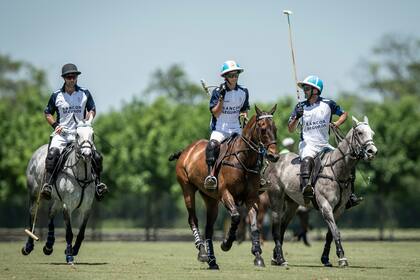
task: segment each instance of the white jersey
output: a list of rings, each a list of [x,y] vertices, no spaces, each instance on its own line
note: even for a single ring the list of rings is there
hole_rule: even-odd
[[[240,86],[236,86],[235,89],[226,91],[225,97],[224,98],[222,112],[218,117],[212,116],[211,126],[211,130],[214,130],[230,134],[237,133],[241,133],[241,129],[239,119],[240,112],[246,112],[249,108],[249,94],[247,89]],[[215,89],[212,94],[210,102],[210,112],[217,104],[219,99],[220,93],[219,89]]]
[[[296,106],[289,119],[289,122],[295,118],[298,105],[303,106],[304,111],[303,116],[301,119],[302,124],[301,131],[301,140],[299,147],[301,158],[308,156],[314,157],[319,151],[326,147],[332,148],[328,143],[329,139],[329,125],[334,114],[340,116],[345,112],[333,101],[319,97],[317,101],[312,105],[306,101],[302,102]]]
[[[87,111],[95,111],[95,104],[89,90],[76,86],[75,91],[71,95],[66,93],[64,87],[56,91],[52,94],[50,98],[47,106],[44,111],[44,113],[54,115],[52,114],[57,113],[56,121],[58,122],[60,126],[64,127],[67,129],[71,130],[76,128],[76,124],[73,119],[73,114],[78,121],[83,120],[85,117]]]

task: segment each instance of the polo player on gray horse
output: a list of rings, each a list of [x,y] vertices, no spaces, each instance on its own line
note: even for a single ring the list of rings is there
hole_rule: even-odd
[[[64,85],[52,94],[44,111],[46,120],[53,128],[55,133],[50,142],[45,164],[46,170],[45,182],[42,188],[42,197],[50,201],[53,186],[58,169],[57,165],[60,155],[66,146],[71,142],[71,138],[63,132],[67,130],[72,130],[76,129],[76,123],[74,118],[78,121],[93,118],[96,114],[96,109],[94,101],[91,94],[88,89],[77,86],[77,78],[81,73],[74,64],[69,63],[62,67],[62,76],[64,80]],[[102,170],[102,155],[94,148],[93,157],[93,165],[96,176],[96,186],[95,197],[99,202],[108,190],[105,184],[100,182],[100,174]],[[57,120],[52,116],[57,112]]]
[[[314,192],[311,180],[311,175],[314,164],[314,159],[316,155],[325,149],[330,150],[334,149],[329,143],[329,126],[332,120],[333,115],[339,116],[338,120],[332,123],[333,126],[338,127],[347,120],[348,113],[342,110],[341,107],[332,100],[320,97],[323,89],[323,82],[318,76],[307,76],[302,82],[298,82],[298,86],[303,89],[305,95],[306,101],[301,102],[296,105],[289,119],[288,126],[289,132],[294,132],[301,118],[301,140],[299,144],[299,154],[301,161],[300,173],[301,187],[305,202],[309,202],[314,196]],[[354,193],[354,187],[355,171],[354,169],[352,182],[351,186],[352,192],[348,202],[347,208],[357,205],[363,199],[357,197]]]

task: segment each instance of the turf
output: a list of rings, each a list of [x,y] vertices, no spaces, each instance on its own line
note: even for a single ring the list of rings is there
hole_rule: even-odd
[[[289,267],[278,267],[270,265],[270,258],[273,246],[271,242],[266,242],[263,247],[263,255],[266,264],[266,268],[256,268],[253,264],[253,257],[250,253],[250,242],[245,242],[240,245],[234,244],[230,252],[222,252],[220,248],[220,242],[215,242],[216,257],[221,271],[209,271],[206,264],[196,261],[197,252],[192,242],[84,242],[79,255],[75,259],[76,263],[73,267],[65,264],[64,252],[65,244],[61,239],[56,243],[54,253],[50,256],[44,256],[42,252],[43,243],[37,243],[34,251],[28,256],[21,255],[22,242],[0,243],[0,279],[145,279],[281,279],[420,279],[420,242],[344,242],[343,244],[350,266],[346,268],[338,268],[334,245],[330,259],[335,267],[331,268],[323,268],[319,260],[323,247],[322,242],[313,242],[311,247],[305,247],[300,243],[288,242],[284,247],[285,256],[289,263]]]

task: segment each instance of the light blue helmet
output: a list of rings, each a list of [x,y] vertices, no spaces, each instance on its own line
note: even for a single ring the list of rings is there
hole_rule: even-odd
[[[308,85],[316,88],[320,91],[319,92],[320,95],[323,89],[323,82],[319,77],[314,75],[309,75],[311,76],[307,76],[303,81],[299,82],[298,81],[298,86],[303,89],[304,84],[305,85]]]
[[[220,75],[223,77],[226,73],[233,71],[237,71],[240,73],[244,71],[244,69],[239,66],[236,62],[232,60],[227,60],[229,61],[224,62],[222,66]]]

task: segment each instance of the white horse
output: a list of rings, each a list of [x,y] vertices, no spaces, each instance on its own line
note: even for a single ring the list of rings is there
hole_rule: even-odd
[[[75,255],[77,255],[84,237],[85,230],[95,195],[95,173],[93,172],[92,157],[94,147],[93,140],[94,132],[91,125],[92,119],[78,122],[74,118],[77,123],[76,131],[63,130],[62,133],[68,133],[69,137],[73,136],[74,140],[63,153],[67,154],[61,169],[57,173],[55,182],[53,182],[52,202],[49,211],[48,237],[43,250],[44,254],[49,255],[53,252],[53,246],[55,241],[54,230],[54,218],[58,211],[62,210],[66,229],[66,238],[67,246],[65,252],[67,264],[73,264]],[[36,202],[45,177],[45,161],[48,150],[48,145],[46,144],[36,150],[28,164],[26,173],[30,204],[30,227],[34,220],[34,216],[38,207]],[[72,245],[73,237],[72,226],[72,212],[78,208],[80,215],[80,223],[79,232],[73,247]],[[34,249],[34,240],[30,236],[22,250],[22,254],[27,255]],[[60,166],[59,162],[56,166]]]
[[[320,261],[326,266],[331,266],[329,259],[330,245],[333,237],[336,245],[336,250],[340,266],[349,266],[341,244],[340,234],[335,221],[344,211],[351,192],[350,184],[352,172],[359,160],[372,160],[378,151],[373,141],[374,132],[369,125],[367,116],[362,123],[353,117],[353,126],[335,150],[327,154],[322,161],[323,168],[320,173],[314,187],[316,204],[329,228],[326,238],[326,242],[322,256]],[[272,211],[272,229],[274,244],[272,265],[287,265],[282,249],[284,234],[289,223],[295,214],[298,205],[306,206],[300,187],[299,175],[300,169],[300,161],[298,155],[292,153],[281,155],[278,162],[269,166],[266,172],[268,179],[271,183],[269,194]]]

